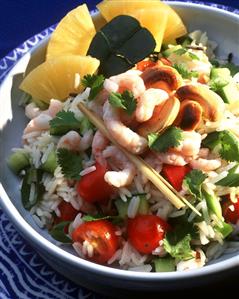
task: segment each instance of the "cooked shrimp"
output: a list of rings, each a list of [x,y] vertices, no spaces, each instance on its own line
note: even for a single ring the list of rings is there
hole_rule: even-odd
[[[41,112],[39,108],[40,107],[37,107],[35,103],[32,102],[30,103],[27,105],[26,104],[25,111],[25,115],[30,119],[32,119],[38,116]]]
[[[138,98],[137,103],[136,114],[136,118],[138,122],[144,122],[148,120],[152,117],[155,106],[156,106],[162,103],[167,100],[169,96],[167,92],[163,90],[159,89],[149,88]]]
[[[175,152],[187,157],[189,156],[192,157],[196,157],[198,154],[200,149],[201,143],[201,135],[198,133],[194,131],[183,131],[182,136],[183,134],[183,139],[178,146],[170,149],[170,151]]]
[[[111,92],[123,92],[124,90],[128,90],[132,91],[133,95],[137,98],[145,91],[145,87],[143,79],[140,76],[141,72],[136,70],[130,70],[126,72],[115,76],[110,77],[110,78],[105,80],[104,84],[104,88],[110,93]]]
[[[106,182],[118,188],[129,185],[131,184],[133,179],[136,174],[136,170],[134,166],[116,146],[108,146],[103,152],[103,157],[108,160],[109,160],[109,163],[116,167],[120,169],[119,171],[107,171],[105,174],[104,178]]]
[[[94,100],[89,102],[88,105],[89,109],[90,109],[96,113],[96,114],[102,118],[103,112],[103,105],[108,98],[109,94],[109,92],[107,90],[103,89],[96,97]]]
[[[49,123],[49,121],[53,118],[47,114],[41,113],[30,121],[27,125],[24,131],[24,135],[31,132],[39,131],[39,132],[43,131],[48,130],[50,126]]]
[[[221,161],[218,159],[210,159],[210,160],[202,158],[200,158],[196,160],[193,160],[189,163],[190,165],[193,169],[197,169],[208,172],[216,169],[220,167],[221,165]]]
[[[108,145],[109,144],[109,140],[98,130],[95,134],[93,138],[92,147],[92,153],[96,161],[103,165],[105,164],[105,159],[103,156],[103,152]]]
[[[178,166],[183,166],[187,164],[189,160],[188,158],[187,158],[183,155],[179,153],[169,152],[165,152],[167,153],[161,153],[155,154],[157,159],[162,163]]]
[[[84,133],[84,134],[81,138],[81,140],[79,146],[79,151],[83,151],[82,152],[86,150],[91,146],[93,139],[93,131],[91,130],[89,130]]]
[[[51,99],[49,107],[45,112],[48,112],[46,113],[53,117],[55,117],[57,113],[61,111],[63,108],[63,103],[61,101],[53,99]]]
[[[201,148],[199,151],[198,156],[201,158],[207,158],[209,154],[209,149],[207,148]]]
[[[57,145],[57,148],[65,148],[69,150],[79,151],[80,144],[81,140],[81,136],[75,131],[69,131],[69,132],[62,136],[59,141]]]
[[[111,106],[109,102],[108,101],[104,104],[103,111],[103,118],[106,126],[109,132],[112,136],[120,145],[124,147],[131,152],[135,154],[139,154],[143,152],[147,147],[147,140],[131,130],[131,129],[127,127],[121,122],[119,114],[117,110]]]

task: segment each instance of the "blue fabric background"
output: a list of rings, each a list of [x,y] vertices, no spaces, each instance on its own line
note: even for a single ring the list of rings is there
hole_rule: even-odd
[[[47,27],[57,22],[70,10],[82,3],[87,2],[89,9],[93,9],[100,0],[83,0],[85,1],[77,0],[0,0],[0,9],[1,13],[0,18],[0,59],[17,46],[23,41],[35,34],[41,31]],[[232,6],[239,8],[239,0],[215,0],[211,2]]]

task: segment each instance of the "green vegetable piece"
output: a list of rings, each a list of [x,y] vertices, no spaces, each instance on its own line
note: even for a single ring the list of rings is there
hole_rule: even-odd
[[[185,65],[183,64],[174,64],[173,67],[181,74],[182,78],[187,79],[191,79],[193,77],[197,78],[199,75],[200,74],[196,71],[188,71]]]
[[[25,169],[29,166],[30,166],[29,156],[27,152],[22,149],[20,149],[15,152],[11,154],[7,161],[8,165],[12,171],[16,174],[18,174],[21,170]]]
[[[204,190],[202,190],[203,197],[205,198],[208,208],[220,219],[222,219],[222,210],[220,202],[218,197],[214,194],[210,194]]]
[[[231,187],[238,187],[239,185],[239,165],[237,165],[230,169],[227,175],[227,176],[215,183],[217,185]]]
[[[222,78],[226,79],[230,79],[231,78],[230,71],[228,68],[214,68],[216,67],[212,68],[210,75],[211,80],[212,79],[215,79],[219,77]]]
[[[80,130],[81,126],[81,122],[75,118],[75,116],[73,112],[71,111],[66,111],[62,110],[56,114],[56,117],[51,120],[50,123],[50,134],[53,135],[63,135],[72,130]]]
[[[231,80],[229,83],[220,89],[219,88],[218,93],[222,98],[225,103],[232,103],[238,101],[239,101],[239,91],[235,82]]]
[[[140,199],[140,201],[137,213],[140,214],[144,215],[147,214],[148,214],[149,210],[149,204],[147,200],[145,195],[139,195]]]
[[[106,220],[111,219],[112,216],[108,216],[96,215],[92,216],[94,215],[84,215],[82,218],[83,221],[87,222],[101,220]]]
[[[232,225],[225,222],[224,223],[223,221],[221,226],[216,226],[215,229],[221,233],[223,237],[224,238],[225,238],[231,234],[233,230],[233,229]]]
[[[64,148],[59,148],[57,151],[57,162],[61,168],[61,170],[65,178],[78,180],[81,178],[80,173],[82,170],[82,159],[81,155],[77,154],[76,153]]]
[[[125,110],[128,113],[126,114],[132,115],[136,108],[136,100],[133,95],[134,94],[130,91],[126,90],[121,94],[116,92],[112,92],[109,97],[109,101],[112,106],[117,108],[121,108]]]
[[[174,259],[170,257],[165,257],[167,258],[158,258],[153,260],[155,268],[155,272],[171,272],[175,271],[175,261]]]
[[[183,36],[176,39],[177,44],[179,44],[183,47],[185,47],[189,45],[191,45],[191,44],[193,40],[190,36],[186,35]]]
[[[181,45],[177,45],[173,47],[171,47],[167,49],[162,52],[162,55],[167,58],[168,57],[173,53],[178,50],[183,48],[182,47]]]
[[[142,28],[137,20],[131,16],[121,15],[114,18],[97,32],[91,43],[87,54],[92,56],[100,60],[100,68],[99,72],[102,73],[107,77],[121,73],[131,68],[134,64],[148,56],[152,53],[156,45],[156,43],[151,33],[146,28]]]
[[[182,130],[176,127],[171,126],[171,127],[168,128],[161,134],[160,135],[156,133],[150,133],[148,136],[148,144],[151,149],[160,152],[165,152],[171,147],[176,147],[181,143],[179,142],[183,139],[182,134]]]
[[[52,150],[49,154],[46,161],[45,160],[45,164],[44,162],[41,167],[44,171],[54,174],[54,172],[57,166],[57,159],[55,150]]]
[[[172,257],[177,259],[178,260],[187,260],[193,258],[192,251],[190,244],[191,240],[191,235],[189,234],[183,235],[185,234],[179,234],[180,232],[177,228],[175,231],[166,233],[166,236],[163,242],[164,246],[164,248]]]
[[[196,197],[196,198],[201,199],[202,197],[202,184],[206,178],[208,176],[201,171],[202,170],[193,169],[186,175],[183,181],[183,185],[186,186],[190,193]]]
[[[224,68],[228,68],[230,70],[231,76],[233,76],[237,73],[239,72],[239,65],[235,65],[234,63],[230,62],[223,65]]]
[[[42,171],[38,169],[28,169],[25,174],[22,182],[21,191],[21,195],[22,203],[24,207],[26,210],[30,210],[36,203],[42,200],[45,189],[41,181],[42,179]],[[32,198],[29,197],[31,196]]]
[[[89,96],[89,100],[93,100],[97,95],[103,88],[103,84],[105,79],[103,75],[92,75],[88,74],[83,77],[82,81],[81,81],[84,86],[87,87],[91,88]]]
[[[115,201],[115,205],[117,209],[119,216],[123,219],[127,217],[128,208],[129,204],[129,201],[125,202],[120,198],[119,198]]]
[[[72,244],[72,241],[67,235],[64,230],[69,225],[70,221],[63,221],[65,222],[61,222],[53,227],[49,232],[52,237],[56,240],[62,243]]]
[[[204,139],[202,143],[204,147],[209,147],[212,151],[217,145],[217,149],[222,159],[229,161],[238,161],[239,163],[239,142],[237,138],[232,132],[226,130],[219,132],[215,132],[208,134],[208,136]]]
[[[86,116],[83,116],[80,121],[80,132],[83,136],[84,134],[84,133],[91,129],[94,129],[94,126],[89,120]]]

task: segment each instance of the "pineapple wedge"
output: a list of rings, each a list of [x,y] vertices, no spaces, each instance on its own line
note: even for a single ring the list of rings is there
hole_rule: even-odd
[[[47,49],[47,59],[50,59],[60,55],[66,55],[70,54],[75,55],[86,55],[88,49],[92,39],[96,32],[92,19],[86,4],[84,4],[69,12],[60,22],[53,33],[50,39]]]
[[[28,74],[22,82],[19,88],[33,97],[33,101],[38,100],[48,103],[52,98],[57,99],[62,101],[66,100],[68,96],[72,93],[77,93],[81,92],[83,88],[80,83],[80,79],[87,74],[91,74],[95,73],[98,68],[100,63],[98,59],[89,56],[69,55],[64,56],[59,56],[55,58],[48,60],[41,64]]]

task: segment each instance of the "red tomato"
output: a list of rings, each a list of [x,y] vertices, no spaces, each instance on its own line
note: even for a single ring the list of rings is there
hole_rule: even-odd
[[[128,238],[130,242],[140,253],[149,254],[156,248],[159,246],[159,242],[164,238],[165,232],[169,229],[169,225],[163,220],[157,216],[153,215],[138,215],[133,219],[129,219],[128,222],[127,233],[128,231]]]
[[[232,202],[229,195],[226,196],[226,201],[222,204],[223,215],[225,219],[225,221],[231,223],[236,224],[236,223],[239,219],[239,195],[237,195],[237,202],[235,203]]]
[[[141,61],[136,64],[136,68],[141,71],[143,71],[150,67],[152,67],[156,65],[157,63],[158,62],[154,62],[150,60],[146,60],[148,61]]]
[[[172,66],[172,65],[171,61],[164,57],[161,57],[160,60],[163,64],[168,66]]]
[[[86,201],[92,203],[99,202],[103,203],[110,199],[110,195],[112,194],[114,190],[112,186],[111,186],[104,180],[104,176],[107,170],[107,167],[100,164],[96,162],[95,167],[96,165],[96,170],[83,176],[79,182],[78,182],[76,187],[77,191],[82,198]]]
[[[177,166],[165,164],[163,165],[162,174],[169,183],[178,191],[179,191],[183,188],[182,187],[183,180],[187,173],[188,173],[192,170],[188,165],[182,166]]]
[[[106,263],[114,254],[118,248],[119,242],[119,237],[115,235],[116,230],[115,226],[110,222],[106,220],[97,220],[95,221],[86,222],[82,224],[75,229],[72,234],[72,238],[74,242],[78,242],[83,243],[86,239],[93,247],[93,256],[88,258],[94,261],[101,264]]]
[[[55,224],[57,224],[64,221],[73,221],[78,213],[79,213],[70,203],[63,201],[59,204],[58,208],[61,214],[61,216],[55,218]]]

